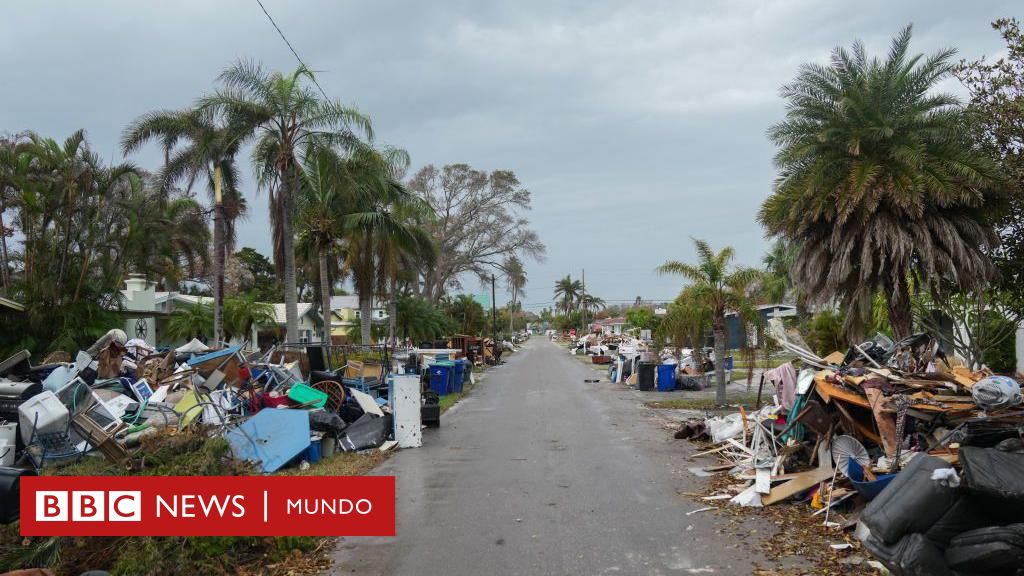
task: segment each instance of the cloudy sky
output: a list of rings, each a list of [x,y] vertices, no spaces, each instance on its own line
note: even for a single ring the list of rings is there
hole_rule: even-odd
[[[753,216],[772,186],[772,148],[764,132],[784,114],[777,88],[792,78],[801,62],[826,61],[831,48],[861,38],[871,51],[884,53],[891,36],[912,21],[916,52],[954,46],[965,59],[999,54],[1003,45],[988,23],[999,17],[1019,15],[1014,2],[906,1],[656,1],[638,2],[525,0],[313,1],[263,0],[266,7],[329,94],[357,106],[373,120],[379,141],[407,148],[415,166],[464,162],[481,169],[512,169],[533,195],[532,222],[549,249],[545,262],[528,264],[527,307],[536,310],[549,302],[555,279],[586,270],[587,289],[612,301],[674,298],[681,281],[652,272],[665,259],[693,259],[690,235],[735,248],[741,264],[758,265],[768,243]],[[9,2],[0,21],[0,133],[31,129],[58,138],[85,127],[95,150],[107,158],[120,159],[117,144],[121,129],[138,115],[157,108],[183,108],[208,89],[219,71],[240,57],[258,59],[269,67],[290,71],[297,63],[254,0],[149,2],[98,0]],[[240,231],[240,243],[269,253],[266,197],[246,187],[253,215]],[[154,146],[131,158],[145,168],[158,169],[159,155]]]

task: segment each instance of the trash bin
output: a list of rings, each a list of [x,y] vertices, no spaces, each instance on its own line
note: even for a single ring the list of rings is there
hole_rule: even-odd
[[[430,389],[440,396],[446,395],[450,392],[450,387],[452,367],[443,363],[430,364]]]
[[[727,370],[733,370],[733,357],[731,356],[726,356],[724,362],[724,369]]]
[[[453,391],[460,394],[463,390],[465,368],[466,370],[466,364],[464,359],[458,359],[454,361],[453,374]]]
[[[665,392],[674,390],[676,388],[675,379],[675,374],[676,364],[659,364],[657,371],[657,387],[658,391]]]
[[[638,389],[644,391],[655,390],[655,372],[656,364],[652,362],[641,362],[639,366],[638,381]]]

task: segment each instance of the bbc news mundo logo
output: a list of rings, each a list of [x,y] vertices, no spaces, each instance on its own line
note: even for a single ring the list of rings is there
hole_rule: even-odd
[[[141,505],[142,498],[141,491],[36,491],[35,496],[35,521],[40,522],[125,522],[142,522]]]

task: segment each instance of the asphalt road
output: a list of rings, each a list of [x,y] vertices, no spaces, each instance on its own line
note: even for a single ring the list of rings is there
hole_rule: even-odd
[[[536,338],[525,349],[511,356],[507,363],[490,371],[482,384],[443,417],[441,429],[425,433],[423,448],[399,451],[375,472],[397,477],[397,536],[393,538],[346,538],[334,552],[335,565],[329,574],[462,575],[733,574],[750,574],[756,555],[747,539],[710,511],[686,515],[704,505],[681,494],[701,489],[702,481],[686,471],[692,450],[686,442],[673,440],[652,411],[643,407],[637,393],[606,382],[585,383],[599,374],[552,343]]]

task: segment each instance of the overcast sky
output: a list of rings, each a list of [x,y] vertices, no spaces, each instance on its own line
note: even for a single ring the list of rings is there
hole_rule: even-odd
[[[655,275],[654,268],[668,259],[692,260],[691,236],[707,239],[714,247],[734,246],[740,263],[757,266],[768,244],[754,216],[771,187],[773,149],[764,132],[784,115],[777,89],[793,78],[801,62],[826,61],[831,48],[861,38],[872,52],[884,54],[891,36],[910,21],[915,25],[913,50],[926,52],[953,45],[968,59],[1001,53],[1003,43],[988,24],[998,17],[1017,15],[1017,2],[912,1],[813,2],[808,0],[690,2],[528,1],[263,1],[329,95],[356,106],[372,118],[379,141],[408,149],[415,166],[463,162],[485,170],[512,169],[533,195],[532,223],[549,249],[546,261],[528,263],[527,308],[535,310],[550,302],[554,280],[586,269],[587,288],[612,303],[635,298],[672,299],[681,287],[680,279]],[[58,139],[84,127],[96,152],[120,161],[117,143],[123,126],[147,110],[184,107],[210,88],[217,73],[238,58],[256,58],[272,69],[291,70],[297,63],[254,0],[149,2],[115,1],[61,2],[7,2],[0,23],[0,133],[31,129]],[[252,215],[240,228],[240,243],[270,253],[265,195],[246,184]],[[147,169],[158,169],[160,156],[154,145],[131,158]],[[945,88],[962,91],[953,81]]]

